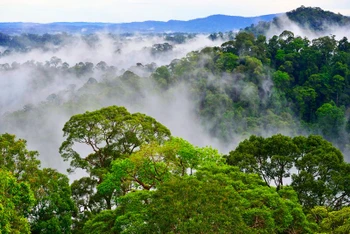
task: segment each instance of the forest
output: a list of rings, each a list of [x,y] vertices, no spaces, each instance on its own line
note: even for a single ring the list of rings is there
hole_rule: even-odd
[[[350,144],[350,43],[346,36],[327,35],[308,37],[286,30],[270,37],[255,33],[261,29],[247,28],[238,32],[218,33],[207,35],[180,33],[141,36],[128,34],[122,36],[96,34],[79,36],[67,34],[25,34],[14,36],[0,33],[0,144],[0,233],[242,233],[350,233]],[[303,7],[286,14],[291,19],[302,10],[306,11],[305,15],[314,17],[307,8]],[[328,15],[343,23],[347,23],[345,18]],[[85,52],[92,59],[84,61]],[[315,8],[311,12],[317,14],[321,9]]]

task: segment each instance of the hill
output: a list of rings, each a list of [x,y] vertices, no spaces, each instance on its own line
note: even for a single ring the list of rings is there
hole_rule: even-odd
[[[285,22],[285,16],[289,20],[294,23],[302,29],[308,29],[315,32],[320,32],[325,31],[333,27],[350,27],[350,17],[324,10],[318,7],[308,7],[302,6],[285,14],[276,16],[273,20],[269,22],[265,21],[261,21],[257,24],[247,27],[243,30],[254,33],[256,35],[260,34],[264,34],[273,27],[282,27]]]

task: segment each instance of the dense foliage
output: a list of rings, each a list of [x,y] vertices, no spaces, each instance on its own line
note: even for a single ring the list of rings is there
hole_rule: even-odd
[[[49,133],[45,132],[45,116],[68,114],[70,118],[63,126],[63,137],[59,151],[63,159],[69,163],[68,173],[78,172],[84,175],[70,183],[67,176],[51,168],[41,168],[38,151],[27,150],[26,141],[7,133],[0,135],[0,233],[216,233],[349,233],[350,165],[342,154],[348,152],[350,132],[350,44],[347,38],[337,40],[332,35],[309,40],[286,31],[269,39],[245,31],[228,36],[230,40],[217,47],[209,47],[189,53],[186,57],[173,60],[169,65],[137,64],[125,72],[102,61],[98,63],[81,62],[72,66],[55,56],[45,63],[30,61],[24,63],[1,64],[0,71],[8,75],[16,71],[30,71],[32,78],[27,84],[34,93],[44,90],[55,80],[68,81],[66,90],[50,94],[45,101],[34,104],[29,103],[20,110],[4,113],[1,120],[8,129],[17,129],[34,134],[43,144],[49,143]],[[147,114],[128,112],[123,103],[139,106],[150,105],[148,96],[157,95],[166,101],[179,87],[194,106],[196,120],[214,137],[228,145],[234,141],[239,145],[225,156],[212,147],[198,147],[183,139],[173,136],[168,128]],[[180,33],[166,38],[167,43],[154,45],[151,49],[154,54],[172,51],[171,42],[183,43],[185,39]],[[210,36],[213,41],[226,36],[219,33]],[[47,35],[33,37],[40,45]],[[181,102],[176,111],[181,113],[181,108],[187,104]],[[302,14],[297,8],[290,17]],[[0,34],[0,41],[6,41],[6,35]],[[347,21],[339,16],[339,22]],[[22,35],[13,40],[27,37]]]
[[[124,107],[112,106],[95,111],[72,116],[63,129],[67,138],[62,144],[60,150],[64,159],[69,159],[72,169],[79,168],[86,170],[88,176],[75,181],[69,187],[67,177],[52,169],[40,169],[36,151],[27,151],[25,140],[16,140],[13,135],[5,134],[0,136],[1,167],[0,171],[2,192],[0,197],[1,233],[189,233],[303,233],[326,232],[347,233],[348,229],[349,176],[350,164],[345,162],[342,153],[322,137],[312,135],[308,137],[300,136],[292,138],[280,134],[267,138],[252,136],[239,144],[237,148],[224,157],[211,147],[199,148],[180,138],[171,137],[168,129],[152,118],[139,113],[130,114]],[[90,153],[82,155],[75,150],[74,144],[84,144],[90,147]],[[285,184],[284,180],[291,180],[290,185]]]
[[[38,154],[36,151],[30,151],[26,149],[26,141],[22,139],[17,140],[14,135],[7,133],[0,135],[0,153],[1,193],[1,199],[11,199],[8,201],[0,200],[1,213],[3,222],[0,226],[1,233],[71,233],[72,216],[76,211],[76,207],[71,196],[71,190],[67,176],[49,168],[40,169],[40,162],[37,158]],[[28,222],[30,223],[30,229],[29,227]]]
[[[170,65],[158,67],[154,64],[138,65],[119,75],[120,71],[102,61],[96,65],[88,62],[70,66],[55,56],[45,64],[30,62],[22,64],[4,64],[0,67],[5,73],[21,69],[33,69],[33,74],[38,74],[29,85],[35,91],[41,90],[60,77],[77,76],[77,82],[87,82],[78,90],[74,84],[64,91],[49,95],[46,101],[37,106],[29,104],[18,112],[8,113],[4,117],[9,127],[13,125],[28,128],[35,127],[35,122],[27,127],[21,119],[32,118],[34,122],[39,118],[34,117],[45,115],[53,110],[58,112],[63,110],[76,115],[77,110],[94,109],[107,105],[104,103],[133,103],[144,106],[143,99],[149,91],[164,95],[171,94],[172,90],[182,84],[186,86],[201,122],[213,136],[228,142],[237,135],[259,134],[263,131],[272,134],[282,131],[292,135],[302,134],[305,130],[310,133],[321,134],[345,151],[349,136],[347,111],[349,107],[350,99],[348,92],[350,83],[350,44],[346,37],[338,41],[332,35],[311,40],[295,36],[292,32],[286,31],[267,40],[264,36],[255,37],[251,34],[244,32],[237,34],[234,40],[226,42],[219,47],[210,47],[190,53],[183,59],[175,60]],[[102,74],[103,78],[98,80],[90,76]],[[141,77],[136,74],[151,75],[151,79]]]
[[[183,59],[175,61],[168,66],[159,68],[153,73],[153,77],[163,89],[168,89],[177,83],[184,82],[190,86],[194,98],[197,102],[199,114],[204,122],[209,122],[211,126],[210,130],[214,135],[231,140],[234,132],[240,133],[245,132],[256,133],[257,129],[264,129],[268,131],[275,128],[283,128],[291,130],[294,134],[299,134],[305,127],[311,132],[322,135],[340,146],[343,151],[348,141],[348,120],[345,114],[349,107],[350,102],[348,93],[350,81],[349,69],[350,61],[350,44],[346,37],[338,41],[332,36],[321,37],[310,41],[306,38],[301,38],[288,31],[284,31],[281,35],[272,37],[267,42],[264,36],[254,37],[251,33],[243,32],[236,35],[235,40],[226,42],[220,47],[206,48],[199,52],[193,52]],[[298,121],[291,116],[296,116]]]
[[[250,173],[257,173],[263,178],[267,186],[276,186],[277,190],[283,188],[286,180],[291,178],[291,186],[297,192],[300,202],[305,209],[310,209],[316,206],[322,206],[322,205],[336,209],[349,205],[349,191],[348,184],[350,178],[348,174],[349,168],[349,164],[345,162],[340,151],[319,136],[310,135],[309,137],[300,136],[292,138],[278,134],[268,138],[253,136],[246,140],[240,143],[238,147],[227,156],[227,163],[230,165],[237,165],[243,172]]]

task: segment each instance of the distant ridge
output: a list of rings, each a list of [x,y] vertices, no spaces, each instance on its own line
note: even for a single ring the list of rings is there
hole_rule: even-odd
[[[64,32],[71,33],[93,33],[102,31],[114,33],[130,33],[134,32],[145,33],[183,32],[186,33],[201,33],[224,32],[238,30],[257,23],[261,21],[270,21],[279,14],[270,14],[261,16],[251,17],[232,16],[224,15],[213,15],[203,18],[199,18],[186,21],[178,20],[170,20],[166,22],[160,21],[149,21],[125,23],[103,23],[95,22],[97,23],[85,22],[57,22],[45,24],[35,23],[24,23],[20,22],[6,23],[0,23],[0,32],[9,34],[33,33],[38,34]]]
[[[347,27],[350,31],[350,17],[339,14],[330,11],[326,11],[318,7],[308,7],[302,6],[294,10],[290,11],[285,14],[291,22],[293,22],[301,28],[311,30],[315,32],[321,32],[326,30],[332,27]],[[271,21],[261,21],[257,24],[249,26],[244,29],[246,31],[251,32],[256,35],[264,34],[272,27],[283,27],[283,19],[281,19],[281,16],[277,16]]]

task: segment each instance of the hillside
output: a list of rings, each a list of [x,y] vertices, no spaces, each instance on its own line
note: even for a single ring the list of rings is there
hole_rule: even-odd
[[[350,26],[350,17],[328,11],[325,11],[318,7],[313,8],[311,7],[306,7],[302,6],[294,10],[286,13],[289,19],[295,22],[302,27],[309,27],[316,31],[321,31],[330,25],[346,26]]]
[[[287,16],[290,21],[294,23],[302,29],[308,29],[312,31],[319,32],[325,31],[333,27],[350,27],[350,17],[324,10],[318,7],[308,7],[302,6],[283,15],[276,16],[273,20],[269,22],[265,21],[261,21],[257,24],[247,27],[243,30],[254,33],[255,35],[264,34],[273,27],[281,27],[285,22],[285,16]]]

